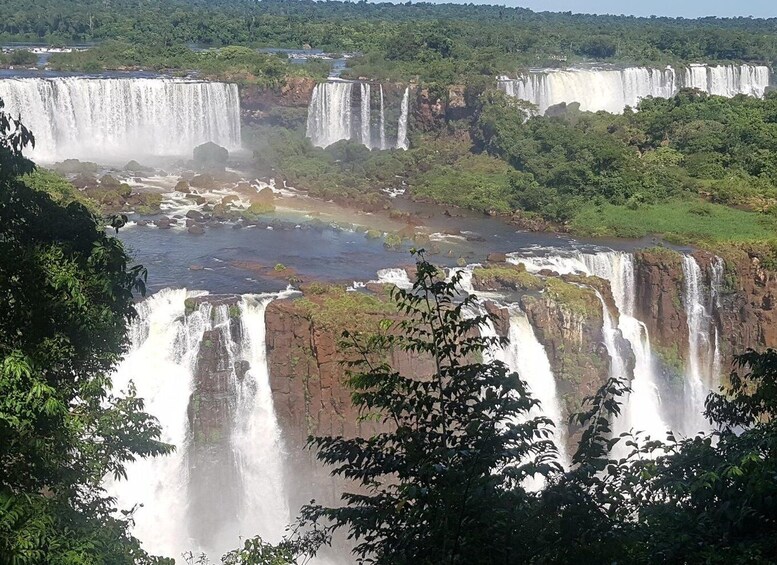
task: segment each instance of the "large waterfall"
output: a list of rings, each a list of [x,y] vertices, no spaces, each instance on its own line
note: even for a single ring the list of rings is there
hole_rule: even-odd
[[[264,311],[275,295],[245,296],[235,303],[208,302],[208,297],[197,298],[193,307],[186,304],[198,295],[182,290],[162,290],[137,306],[139,315],[131,327],[131,349],[112,377],[115,390],[126,390],[132,380],[148,411],[159,419],[163,429],[163,440],[177,446],[174,454],[129,463],[127,480],[115,482],[108,478],[108,491],[116,497],[120,508],[129,509],[138,504],[133,531],[148,551],[178,558],[184,551],[207,552],[213,557],[239,545],[239,538],[259,534],[268,541],[278,541],[291,517],[284,488],[283,448],[273,406],[266,361]]]
[[[498,85],[506,94],[534,104],[541,115],[550,107],[558,104],[578,102],[582,111],[604,111],[621,114],[626,106],[635,107],[641,99],[648,97],[670,97],[683,87],[696,88],[712,94],[730,97],[740,94],[762,97],[770,82],[770,69],[765,66],[743,65],[728,65],[716,66],[692,65],[682,69],[635,67],[622,69],[602,68],[532,71],[515,78],[499,77]]]
[[[372,89],[370,84],[336,79],[331,79],[326,82],[318,84],[314,89],[308,109],[307,126],[306,135],[316,147],[326,147],[342,140],[355,140],[370,148],[389,149],[386,137],[386,109],[384,89],[380,84],[377,123],[373,123],[372,101]],[[404,91],[401,103],[397,128],[397,137],[393,147],[399,149],[408,149],[407,135],[408,125],[410,90],[408,86]],[[357,83],[359,87],[358,101],[354,102]]]
[[[35,134],[36,146],[29,156],[36,160],[50,162],[67,158],[106,159],[130,159],[142,156],[189,156],[194,147],[208,141],[212,141],[231,150],[239,148],[241,141],[238,87],[233,84],[154,78],[103,78],[61,77],[56,78],[14,78],[0,79],[0,97],[12,115],[21,115],[24,124]]]

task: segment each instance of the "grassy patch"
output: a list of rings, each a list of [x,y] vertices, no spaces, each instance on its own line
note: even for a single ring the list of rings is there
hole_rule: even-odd
[[[305,296],[295,301],[295,305],[319,328],[334,332],[337,336],[345,330],[353,332],[363,331],[368,332],[377,330],[379,321],[397,313],[396,308],[392,301],[383,300],[373,295],[359,292],[347,292],[344,287],[315,283],[308,286],[305,290]]]
[[[546,293],[555,302],[566,307],[573,313],[580,316],[587,317],[593,312],[600,310],[600,302],[591,289],[582,287],[562,280],[554,277],[551,277],[546,280]]]
[[[536,291],[545,288],[545,282],[540,278],[526,271],[525,266],[523,264],[514,266],[494,266],[478,267],[473,270],[473,283],[484,288],[498,290],[504,288],[509,288],[515,290],[523,290]]]
[[[571,225],[574,232],[580,235],[603,237],[610,236],[636,238],[652,235],[660,235],[673,242],[680,243],[707,243],[756,241],[773,237],[777,223],[771,215],[748,212],[724,206],[693,201],[675,201],[661,204],[641,206],[635,209],[616,205],[587,206],[576,215]]]

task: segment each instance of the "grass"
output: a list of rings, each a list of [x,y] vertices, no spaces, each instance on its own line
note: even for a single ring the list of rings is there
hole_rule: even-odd
[[[541,290],[545,285],[542,279],[532,274],[527,272],[524,266],[496,266],[478,267],[473,270],[473,281],[482,284],[484,287],[498,289],[502,287],[511,288],[515,290],[525,290],[534,291]]]
[[[311,283],[304,291],[304,296],[294,302],[295,306],[301,309],[308,318],[318,327],[333,332],[338,338],[344,329],[353,332],[365,332],[376,331],[381,320],[396,314],[397,310],[395,304],[391,301],[381,299],[375,296],[359,292],[348,292],[341,286],[318,283]]]
[[[773,238],[777,224],[773,216],[745,211],[701,201],[675,201],[654,205],[644,205],[634,209],[616,205],[588,206],[582,209],[573,220],[571,226],[574,234],[598,237],[614,236],[628,238],[638,238],[650,235],[659,235],[674,243],[712,243],[757,241]]]

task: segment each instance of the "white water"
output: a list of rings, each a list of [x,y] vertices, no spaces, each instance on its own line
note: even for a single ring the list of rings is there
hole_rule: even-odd
[[[331,79],[329,81],[316,85],[309,105],[306,135],[316,147],[326,147],[341,140],[356,139],[369,148],[374,148],[371,119],[371,89],[370,84]],[[409,108],[409,86],[404,93],[401,105],[397,141],[394,147],[398,149],[408,149],[407,135]],[[375,148],[389,149],[386,136],[384,91],[381,84],[380,89],[379,146]],[[354,126],[354,116],[357,112],[353,100],[353,87],[356,83],[360,85],[360,99],[358,105],[359,127]]]
[[[24,123],[34,134],[37,146],[28,155],[36,161],[51,162],[68,158],[121,160],[149,156],[190,156],[193,148],[200,144],[211,141],[232,150],[239,148],[241,143],[238,87],[233,84],[154,78],[111,79],[105,78],[60,77],[56,78],[14,78],[0,79],[0,97],[5,102],[7,111],[14,115],[20,114]]]
[[[135,514],[133,533],[151,553],[179,558],[186,551],[206,551],[212,558],[240,545],[240,538],[259,534],[268,541],[278,542],[290,517],[284,485],[283,448],[273,406],[266,360],[264,312],[274,295],[244,296],[239,304],[242,339],[236,344],[230,336],[230,317],[226,305],[213,308],[205,302],[195,312],[185,315],[185,298],[195,295],[184,290],[165,289],[138,305],[139,316],[133,324],[131,349],[113,376],[115,390],[125,390],[130,380],[136,384],[139,396],[145,398],[147,411],[158,418],[163,430],[163,440],[177,446],[172,455],[136,461],[128,464],[126,481],[107,480],[108,492],[116,497],[119,508],[130,509],[136,504],[144,505]],[[196,467],[188,415],[198,354],[206,330],[219,330],[227,343],[226,364],[232,370],[230,380],[236,399],[234,424],[229,441],[237,468],[238,484],[216,483],[207,485],[213,492],[193,493],[192,475],[204,472]],[[214,515],[234,517],[218,531],[208,532],[209,540],[197,539],[198,521],[209,516],[194,515],[188,504],[199,495],[206,500],[223,500],[217,507],[209,509]],[[240,379],[233,368],[237,359],[250,363],[249,371]],[[230,492],[239,493],[234,504]],[[229,461],[218,461],[219,465],[230,466]]]
[[[684,292],[683,300],[686,313],[689,336],[688,361],[686,368],[686,382],[688,389],[689,408],[702,406],[709,392],[718,386],[721,372],[718,331],[712,316],[712,308],[717,304],[722,278],[722,262],[718,260],[713,263],[713,278],[709,292],[705,291],[701,268],[693,256],[688,255],[683,258]],[[683,422],[686,433],[707,428],[708,424],[698,412],[687,409]]]
[[[210,318],[210,307],[204,307],[184,319],[184,302],[188,294],[186,290],[164,289],[138,305],[138,316],[131,325],[131,349],[112,376],[114,390],[126,390],[131,380],[135,384],[139,396],[145,399],[147,411],[159,419],[163,431],[161,440],[176,446],[176,451],[172,455],[138,460],[127,465],[127,480],[116,482],[109,478],[107,486],[109,494],[116,496],[118,508],[130,509],[137,504],[141,505],[134,515],[135,523],[133,534],[143,541],[144,546],[149,552],[178,557],[181,552],[192,548],[187,530],[187,498],[188,468],[186,458],[188,435],[187,409],[193,388],[193,370],[202,337]]]
[[[307,128],[307,135],[315,146],[326,147],[341,140],[350,139],[352,135],[351,129],[352,117],[352,94],[353,82],[333,80],[318,84],[314,89],[308,111]]]
[[[275,415],[267,365],[265,312],[267,306],[276,296],[243,296],[239,307],[242,330],[242,358],[250,363],[250,369],[238,388],[240,424],[232,440],[234,449],[238,454],[245,504],[240,521],[241,535],[250,536],[260,532],[265,540],[273,542],[279,541],[292,517],[286,497],[282,454],[284,450],[281,438],[281,432]]]
[[[371,89],[369,83],[362,83],[360,90],[361,97],[360,101],[361,111],[360,115],[361,121],[361,142],[368,148],[372,148],[371,121],[371,110],[370,106],[371,98]]]
[[[386,135],[385,126],[385,112],[384,93],[382,85],[380,85],[380,149],[383,150],[387,149]]]
[[[413,287],[413,283],[410,279],[405,269],[399,268],[389,268],[380,270],[376,273],[378,277],[376,281],[370,281],[373,282],[388,284],[392,284],[400,288],[407,290],[411,289]]]
[[[645,324],[635,318],[635,308],[634,299],[636,295],[633,255],[626,253],[612,251],[591,254],[575,253],[567,256],[527,257],[514,256],[509,258],[510,262],[526,264],[528,270],[535,272],[547,268],[562,274],[581,273],[591,276],[596,276],[609,281],[616,306],[620,314],[618,328],[630,345],[635,357],[634,377],[631,383],[632,392],[623,407],[624,429],[632,429],[646,432],[654,439],[663,439],[667,429],[661,409],[661,400],[657,386],[658,378],[649,337]],[[626,378],[624,361],[618,360],[619,354],[615,353],[614,324],[606,308],[604,308],[606,345],[613,361],[611,369],[621,371],[619,376]]]
[[[539,114],[544,114],[549,107],[562,103],[578,102],[582,111],[604,111],[621,114],[626,106],[635,107],[641,99],[648,97],[669,98],[684,87],[696,88],[712,94],[730,97],[740,94],[762,97],[771,80],[768,66],[734,65],[716,66],[692,65],[679,71],[669,67],[663,69],[636,67],[622,69],[606,68],[531,71],[514,79],[499,77],[498,85],[505,93],[536,105]]]
[[[401,109],[398,126],[398,135],[396,148],[404,150],[408,149],[409,145],[407,136],[409,101],[409,87],[407,87],[404,92],[401,104]]]

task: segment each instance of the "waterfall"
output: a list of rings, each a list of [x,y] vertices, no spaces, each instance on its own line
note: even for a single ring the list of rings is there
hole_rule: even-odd
[[[190,549],[187,527],[187,494],[188,472],[186,453],[188,438],[187,408],[193,388],[193,368],[201,340],[210,316],[210,306],[205,306],[188,316],[184,316],[187,291],[166,289],[159,292],[138,305],[138,316],[134,319],[130,329],[131,346],[129,351],[112,376],[114,390],[126,391],[131,381],[135,384],[139,396],[145,399],[145,409],[158,418],[162,428],[162,440],[176,446],[176,451],[166,456],[137,460],[127,465],[127,479],[119,482],[108,479],[107,492],[116,497],[118,508],[130,509],[136,504],[140,504],[134,515],[135,525],[132,533],[142,541],[148,552],[165,555],[179,555],[182,551]]]
[[[371,124],[371,86],[366,83],[359,83],[336,79],[315,85],[308,111],[306,135],[315,146],[324,148],[341,140],[357,139],[368,148],[373,148]],[[404,92],[401,104],[396,149],[408,149],[407,135],[409,112],[409,86]],[[389,149],[386,137],[384,89],[380,85],[380,149]],[[353,118],[356,112],[353,102],[353,84],[360,84],[360,98],[357,118]],[[354,120],[358,121],[358,129],[354,124]]]
[[[14,78],[0,79],[0,98],[5,102],[6,110],[14,116],[19,114],[36,139],[36,146],[28,156],[43,163],[69,158],[129,159],[141,156],[173,156],[190,155],[194,146],[211,141],[232,150],[239,148],[241,143],[239,100],[237,85],[231,84],[156,78],[152,79],[138,78],[127,79],[68,77],[52,78]]]
[[[688,360],[686,370],[686,385],[688,389],[687,399],[689,404],[697,410],[687,410],[683,423],[687,434],[709,427],[698,410],[703,404],[709,392],[718,385],[720,374],[720,357],[717,328],[712,317],[712,309],[716,302],[722,280],[722,261],[715,261],[712,270],[713,275],[709,293],[705,296],[702,272],[698,263],[692,255],[685,255],[683,259],[684,291],[683,300],[687,318],[688,332]]]
[[[512,304],[508,307],[510,319],[508,342],[504,347],[493,347],[484,352],[487,362],[500,361],[506,365],[509,371],[518,373],[522,380],[526,382],[533,397],[541,402],[540,407],[529,416],[533,417],[543,415],[555,422],[554,441],[559,450],[560,459],[565,468],[569,468],[570,460],[566,448],[565,425],[556,388],[556,383],[546,351],[535,335],[534,330],[518,304]],[[493,324],[489,321],[480,329],[482,337],[491,338],[499,337]],[[532,481],[531,487],[536,489],[541,488],[542,484]],[[480,310],[480,315],[485,311]]]
[[[371,137],[371,109],[370,107],[371,91],[369,83],[362,83],[360,91],[361,97],[360,103],[361,105],[361,111],[360,115],[361,119],[361,141],[367,148],[371,148],[372,144]]]
[[[634,299],[636,294],[633,255],[626,253],[612,251],[589,254],[585,253],[576,253],[569,256],[527,257],[510,256],[510,262],[526,264],[528,270],[535,272],[547,268],[562,274],[581,273],[591,276],[596,276],[609,281],[616,306],[620,314],[618,328],[625,339],[630,345],[635,357],[634,377],[631,383],[632,391],[624,407],[624,414],[627,418],[628,427],[647,432],[655,439],[663,439],[667,427],[663,420],[656,370],[649,336],[645,324],[636,319]],[[610,345],[615,346],[613,321],[604,306],[605,326],[605,339],[613,338],[612,344],[604,343],[610,352]],[[624,367],[610,366],[623,372],[619,375],[627,378]]]
[[[129,509],[139,503],[132,532],[149,552],[177,557],[186,551],[206,551],[212,558],[240,544],[240,538],[259,534],[268,541],[278,542],[290,517],[284,486],[283,448],[273,406],[266,360],[264,315],[266,307],[277,295],[243,296],[236,305],[229,306],[214,296],[213,305],[201,298],[192,312],[185,304],[198,294],[165,289],[141,303],[131,329],[131,348],[113,375],[114,390],[126,390],[132,380],[146,403],[146,410],[160,420],[164,441],[174,444],[177,450],[171,455],[134,461],[127,466],[127,480],[106,479],[106,489],[117,498],[118,508]]]
[[[308,112],[307,129],[307,135],[316,147],[326,147],[338,141],[351,138],[352,110],[352,96],[353,82],[337,80],[331,80],[327,82],[318,84],[314,89]]]
[[[409,101],[409,87],[407,87],[404,92],[401,104],[401,109],[398,127],[398,135],[396,148],[404,150],[408,149],[409,145],[407,137]]]
[[[384,94],[384,93],[382,84],[380,86],[380,149],[383,150],[387,149],[386,139],[385,122]]]
[[[690,65],[684,72],[683,86],[698,89],[716,95],[731,97],[741,94],[758,97],[762,97],[770,83],[769,68],[764,66],[744,65],[724,65],[718,66]]]
[[[601,68],[531,71],[513,79],[504,76],[498,77],[498,85],[506,94],[529,102],[537,106],[538,113],[543,115],[549,107],[562,103],[578,102],[582,111],[604,111],[621,114],[626,106],[636,107],[641,99],[648,97],[670,98],[682,87],[698,88],[708,93],[730,97],[740,94],[762,97],[770,82],[770,72],[767,66],[741,65],[709,66],[693,64],[681,71],[668,67],[661,69],[642,67],[634,67],[622,69]]]
[[[237,450],[244,487],[243,492],[246,499],[246,506],[240,523],[242,536],[249,536],[260,531],[265,539],[276,541],[282,537],[285,527],[290,521],[291,515],[284,489],[284,473],[281,455],[283,451],[280,428],[275,415],[266,357],[266,340],[265,309],[275,296],[243,296],[239,305],[242,330],[242,344],[243,360],[247,361],[250,367],[238,390],[239,405],[243,415],[242,422],[233,439],[233,449]]]

